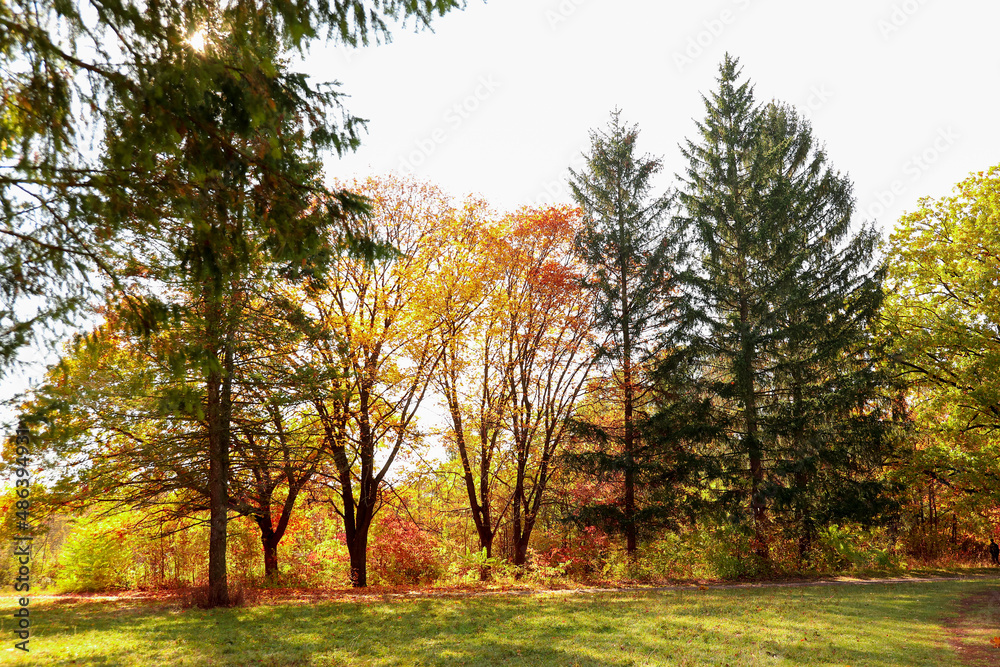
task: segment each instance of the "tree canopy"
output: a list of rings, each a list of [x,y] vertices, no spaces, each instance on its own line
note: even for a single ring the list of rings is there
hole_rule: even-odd
[[[53,318],[65,319],[101,287],[92,277],[95,270],[114,282],[117,276],[101,257],[106,247],[130,238],[104,201],[105,193],[131,181],[133,168],[149,168],[162,152],[168,155],[195,132],[213,140],[219,157],[246,159],[245,133],[211,132],[209,113],[213,101],[236,113],[233,119],[262,129],[275,116],[274,101],[299,108],[310,148],[346,151],[356,147],[364,123],[339,108],[335,86],[312,86],[304,76],[289,72],[287,54],[290,49],[304,50],[315,38],[336,39],[352,46],[389,39],[391,24],[409,19],[424,27],[436,16],[464,5],[460,0],[399,0],[287,3],[241,1],[220,6],[213,2],[91,3],[9,1],[0,6],[0,94],[4,103],[0,122],[0,206],[4,221],[0,233],[0,253],[4,278],[0,308],[0,368],[7,368],[19,350]],[[115,137],[125,109],[139,110],[146,134],[128,133],[133,143],[117,160],[103,160],[101,142]],[[247,64],[271,82],[271,91],[234,84]],[[205,37],[205,51],[195,50],[188,38],[199,30]],[[222,42],[227,42],[228,59],[216,59]],[[258,167],[271,168],[266,153],[258,157]],[[208,105],[189,104],[199,96],[204,96]]]

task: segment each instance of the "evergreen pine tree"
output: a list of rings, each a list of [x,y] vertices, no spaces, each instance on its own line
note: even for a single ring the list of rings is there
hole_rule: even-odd
[[[854,205],[849,179],[828,167],[824,150],[812,139],[811,128],[790,109],[777,104],[757,105],[749,82],[741,82],[737,61],[727,55],[720,68],[719,89],[705,100],[707,116],[698,126],[701,141],[687,141],[683,153],[689,162],[680,199],[686,213],[678,221],[693,230],[701,264],[687,279],[692,299],[689,350],[701,360],[702,377],[728,430],[718,462],[730,495],[743,498],[753,527],[753,551],[761,566],[770,563],[768,528],[774,511],[791,510],[797,518],[801,536],[811,535],[817,510],[823,503],[828,510],[871,482],[866,473],[876,466],[885,441],[879,409],[883,379],[877,371],[869,334],[881,300],[881,272],[872,268],[877,235],[870,227],[853,234],[850,226]],[[808,548],[808,537],[801,538],[800,549]]]
[[[788,527],[797,533],[800,561],[806,558],[818,526],[846,519],[868,523],[886,507],[877,475],[889,447],[890,380],[883,364],[884,356],[872,336],[881,309],[884,268],[874,265],[879,235],[871,226],[852,231],[853,201],[850,180],[825,166],[826,155],[812,137],[811,127],[789,107],[770,103],[762,112],[763,147],[773,153],[777,164],[765,213],[777,220],[786,218],[784,236],[795,245],[790,246],[783,295],[787,302],[774,326],[781,334],[774,347],[772,394],[768,400],[767,437],[774,444],[772,478],[766,494],[774,498],[774,510],[790,513]]]
[[[620,476],[624,483],[620,506],[602,508],[614,524],[625,533],[627,554],[636,553],[636,494],[637,454],[640,444],[644,405],[649,399],[642,375],[671,316],[676,263],[683,249],[668,231],[669,218],[666,214],[673,198],[668,194],[653,195],[653,177],[661,170],[661,162],[652,156],[636,154],[637,126],[623,124],[619,110],[613,111],[608,130],[591,132],[592,148],[586,159],[586,168],[579,173],[571,171],[571,190],[583,212],[584,226],[576,240],[576,249],[588,268],[589,285],[596,293],[596,326],[606,337],[596,352],[613,379],[613,393],[617,403],[612,420],[579,424],[581,432],[592,442],[604,443],[602,447],[577,458],[577,462],[595,472]]]

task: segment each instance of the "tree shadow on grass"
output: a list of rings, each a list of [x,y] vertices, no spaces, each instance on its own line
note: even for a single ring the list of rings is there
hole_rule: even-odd
[[[704,625],[712,643],[732,642],[731,633],[754,634],[767,656],[791,660],[795,664],[841,664],[895,667],[948,664],[955,660],[948,653],[940,619],[950,601],[983,584],[973,582],[936,583],[932,589],[918,584],[862,585],[846,584],[805,588],[764,588],[734,591],[724,596],[696,593],[679,596],[674,613],[675,621]],[[742,607],[744,614],[727,625],[726,633],[712,632],[710,625],[715,619],[732,617],[732,609]]]
[[[595,666],[630,662],[601,660],[574,651],[571,647],[549,646],[532,633],[522,634],[515,631],[521,603],[495,609],[460,601],[429,601],[416,603],[265,606],[241,609],[198,610],[102,602],[41,606],[33,609],[32,659],[22,664],[40,665],[216,665],[284,667],[303,665],[476,665],[502,664]]]
[[[873,586],[614,594],[580,596],[454,599],[270,605],[233,609],[199,610],[129,602],[87,602],[71,605],[46,605],[33,608],[32,661],[10,664],[53,665],[225,665],[283,667],[302,665],[571,665],[673,665],[728,664],[732,667],[773,663],[908,666],[941,664],[941,644],[934,641],[941,596],[910,588]],[[0,631],[9,632],[11,619],[5,606]]]

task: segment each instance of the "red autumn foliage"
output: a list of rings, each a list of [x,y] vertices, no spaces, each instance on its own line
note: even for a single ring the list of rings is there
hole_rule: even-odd
[[[567,575],[574,576],[590,575],[597,571],[604,559],[610,543],[608,536],[599,528],[592,526],[587,526],[582,530],[570,536],[560,545],[552,548],[536,556],[537,564],[543,567],[555,567],[564,566]]]
[[[437,538],[418,526],[408,517],[400,515],[390,510],[379,515],[370,542],[370,566],[378,584],[385,585],[417,584],[430,582],[439,576],[440,572]]]

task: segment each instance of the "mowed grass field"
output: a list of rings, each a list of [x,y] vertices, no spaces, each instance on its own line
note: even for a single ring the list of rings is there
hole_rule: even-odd
[[[171,603],[123,600],[84,601],[44,598],[32,600],[30,653],[13,650],[15,599],[6,596],[2,606],[0,665],[112,665],[162,667],[177,665],[277,666],[308,665],[717,665],[721,666],[804,665],[931,667],[963,664],[951,643],[963,641],[994,653],[1000,665],[1000,649],[989,644],[997,629],[997,581],[951,581],[912,583],[728,589],[717,588],[589,594],[585,593],[385,600],[376,597],[359,602],[290,602],[222,610],[183,609]],[[972,631],[956,631],[956,617],[976,626]]]

